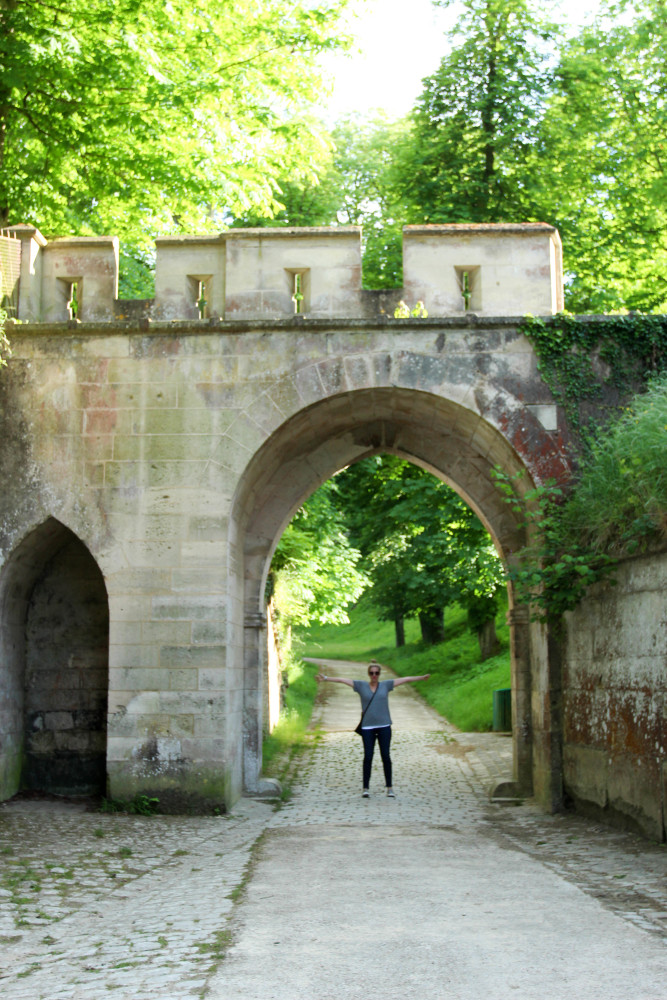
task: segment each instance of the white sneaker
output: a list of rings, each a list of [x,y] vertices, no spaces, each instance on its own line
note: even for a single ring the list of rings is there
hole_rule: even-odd
[[[362,797],[367,798],[369,797],[369,790],[367,789],[363,789],[362,792]]]
[[[394,798],[395,796],[395,794],[392,788],[388,788],[387,791],[387,797],[391,797]]]

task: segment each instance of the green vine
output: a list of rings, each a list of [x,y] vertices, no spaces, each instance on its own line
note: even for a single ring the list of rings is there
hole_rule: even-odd
[[[561,512],[566,501],[562,490],[552,481],[528,491],[520,499],[515,488],[516,480],[523,478],[523,472],[511,477],[497,467],[492,473],[497,487],[514,514],[519,515],[533,542],[517,553],[517,561],[506,569],[507,579],[513,583],[517,600],[530,606],[531,620],[554,624],[559,623],[564,613],[575,608],[590,586],[604,579],[614,583],[613,574],[617,561],[603,552],[597,552],[588,546],[566,547]]]
[[[11,354],[11,348],[5,332],[5,325],[7,318],[7,314],[5,310],[0,308],[0,368],[7,365],[7,359]]]
[[[551,481],[527,491],[515,489],[523,473],[510,477],[500,469],[494,471],[495,484],[527,533],[528,545],[516,553],[507,574],[514,585],[518,601],[531,605],[533,619],[556,622],[564,612],[573,609],[591,585],[605,579],[612,584],[618,559],[663,548],[667,540],[667,372],[655,377],[610,420],[606,428],[589,437],[576,480],[566,496],[563,488]]]
[[[641,391],[651,377],[667,369],[667,315],[643,314],[603,317],[586,317],[561,313],[553,317],[545,318],[526,316],[520,328],[533,344],[538,357],[538,367],[556,402],[563,407],[571,430],[579,436],[585,428],[586,416],[591,419],[608,409],[615,409],[633,392]]]

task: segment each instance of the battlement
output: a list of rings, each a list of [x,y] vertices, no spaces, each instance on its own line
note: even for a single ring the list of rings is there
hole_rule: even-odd
[[[363,291],[361,227],[267,228],[234,229],[214,235],[161,237],[156,240],[155,299],[139,304],[118,301],[119,243],[116,237],[69,237],[47,241],[34,226],[20,225],[8,228],[8,238],[21,244],[18,290],[13,289],[14,315],[24,322],[63,322],[75,317],[82,322],[112,322],[141,310],[155,320],[272,320],[298,315],[320,319],[370,318],[377,315],[392,315],[399,301],[411,308],[420,301],[431,318],[472,315],[486,316],[549,315],[563,309],[561,242],[557,230],[544,223],[520,224],[466,224],[406,226],[403,231],[404,288],[381,294]]]

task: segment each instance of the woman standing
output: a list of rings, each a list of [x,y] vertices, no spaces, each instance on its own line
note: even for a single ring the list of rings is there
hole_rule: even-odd
[[[316,675],[318,681],[347,684],[360,695],[362,710],[361,732],[364,748],[362,797],[369,798],[369,784],[376,739],[379,745],[384,771],[387,796],[394,798],[392,783],[392,764],[390,754],[391,728],[392,724],[389,711],[388,698],[390,692],[399,685],[428,679],[431,675],[412,676],[380,681],[381,665],[373,659],[368,666],[369,681],[332,677],[321,674]]]

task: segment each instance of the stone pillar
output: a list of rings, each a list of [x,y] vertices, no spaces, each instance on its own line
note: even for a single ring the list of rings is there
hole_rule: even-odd
[[[532,690],[530,639],[530,618],[528,606],[520,605],[509,610],[507,616],[510,632],[510,644],[512,671],[512,721],[514,756],[512,781],[499,781],[490,792],[493,798],[527,797],[533,794],[533,763],[532,746],[533,734],[531,701]]]
[[[510,610],[507,617],[510,630],[510,644],[512,668],[512,723],[514,746],[514,780],[522,794],[532,794],[532,714],[531,701],[532,693],[530,643],[530,618],[528,606],[520,605]]]
[[[243,758],[244,792],[257,795],[262,764],[263,670],[267,639],[267,622],[264,614],[257,612],[246,616],[244,622],[244,693],[243,716]]]
[[[47,245],[47,241],[35,226],[21,224],[9,228],[9,232],[13,233],[21,242],[21,263],[18,318],[24,323],[39,322],[42,318],[42,249]]]
[[[563,666],[563,646],[566,637],[564,631],[559,631],[558,626],[550,625],[547,638],[549,681],[548,723],[544,734],[549,757],[549,774],[548,799],[543,803],[549,812],[557,812],[563,809],[563,684],[562,680]]]

